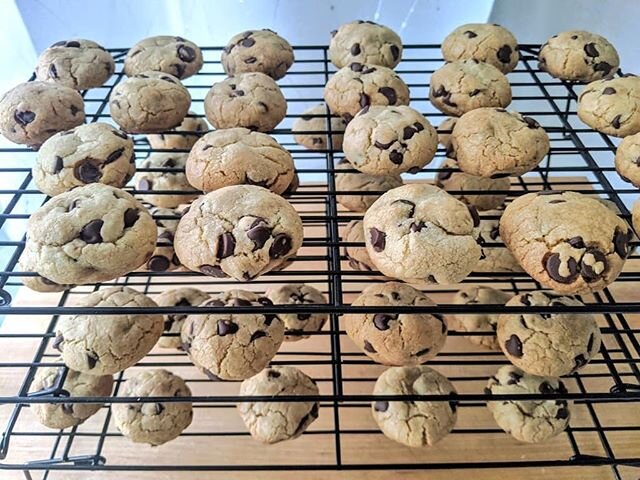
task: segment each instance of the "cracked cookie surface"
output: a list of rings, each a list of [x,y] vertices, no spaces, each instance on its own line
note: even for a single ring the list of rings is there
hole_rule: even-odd
[[[336,67],[341,68],[356,62],[393,68],[401,61],[403,46],[401,38],[392,30],[386,26],[369,21],[358,20],[341,25],[338,29],[331,32],[331,39],[329,47],[329,56],[331,61]]]
[[[175,208],[182,204],[188,204],[200,196],[200,192],[190,184],[184,171],[144,171],[138,172],[135,178],[136,190],[146,192],[139,194],[142,200],[155,206],[166,208]],[[141,169],[185,169],[188,160],[188,153],[153,153],[139,165]],[[153,193],[162,191],[167,193]]]
[[[170,74],[180,79],[185,79],[195,74],[202,68],[203,60],[200,48],[192,42],[181,37],[167,36],[156,36],[143,39],[134,45],[128,52],[124,62],[124,73],[130,77],[149,71],[160,72]]]
[[[248,30],[233,36],[222,51],[221,60],[224,71],[230,76],[245,73],[259,72],[267,75],[276,80],[283,77],[294,62],[294,53],[291,45],[274,31],[267,29],[260,30]]]
[[[336,195],[337,202],[350,211],[357,212],[365,212],[377,199],[382,194],[369,194],[365,192],[384,192],[403,185],[402,178],[398,174],[380,175],[375,175],[358,172],[349,172],[345,173],[335,173],[335,180],[336,190],[348,192],[340,195]],[[335,168],[338,170],[350,170],[355,168],[345,159],[341,159]],[[364,192],[360,195],[356,192]]]
[[[157,134],[151,134],[147,135],[147,139],[153,149],[190,150],[197,140],[209,130],[209,126],[204,118],[197,117],[195,112],[189,111],[187,115],[183,120],[181,124],[168,132]]]
[[[327,304],[327,299],[317,288],[304,284],[286,284],[281,286],[269,289],[265,294],[275,305],[292,305]],[[295,341],[309,338],[308,332],[314,333],[321,331],[330,316],[327,313],[319,312],[317,313],[288,313],[278,314],[278,317],[284,322],[285,328],[285,341]]]
[[[479,313],[477,314],[455,314],[454,317],[460,329],[467,332],[474,333],[484,333],[481,335],[471,335],[464,337],[476,345],[481,345],[494,350],[501,350],[495,334],[499,318],[499,314],[495,313]],[[462,289],[456,293],[453,299],[453,303],[459,305],[505,304],[512,296],[500,290],[489,287],[477,286],[469,286]]]
[[[155,298],[156,303],[162,307],[176,306],[180,307],[195,306],[202,304],[210,298],[209,294],[198,289],[190,287],[182,287],[164,291]],[[177,334],[176,336],[162,336],[158,342],[158,346],[165,348],[171,348],[182,349],[182,342],[180,336],[183,324],[188,314],[164,314],[164,333]]]
[[[327,112],[326,104],[322,103],[305,110],[294,122],[292,128],[292,132],[294,135],[294,140],[299,144],[310,150],[329,150],[328,136],[321,132],[329,132],[329,123],[326,118]],[[341,117],[332,115],[330,122],[331,132],[332,150],[341,152],[343,144],[343,134],[346,127],[346,121]]]

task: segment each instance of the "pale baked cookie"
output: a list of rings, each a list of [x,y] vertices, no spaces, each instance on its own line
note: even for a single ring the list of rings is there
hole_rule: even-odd
[[[274,31],[267,29],[260,30],[250,30],[234,35],[223,50],[221,56],[221,63],[226,74],[232,76],[243,73],[256,72],[264,73],[276,80],[283,77],[294,62],[294,53],[291,45]]]
[[[377,199],[383,193],[397,187],[403,185],[402,179],[399,174],[381,175],[375,175],[358,172],[351,173],[336,173],[335,178],[336,191],[351,192],[336,195],[336,201],[348,210],[355,212],[365,212]],[[336,166],[336,170],[352,170],[354,167],[346,159],[342,159]],[[382,193],[372,194],[367,192],[382,192]]]
[[[332,115],[329,123],[326,118],[327,114],[327,108],[325,104],[321,103],[304,111],[301,116],[294,121],[292,128],[295,142],[311,150],[325,150],[329,149],[328,135],[322,133],[329,131],[329,124],[331,131],[331,149],[335,151],[341,151],[343,142],[343,134],[346,127],[346,121],[341,117]]]
[[[458,118],[456,117],[446,117],[440,124],[437,128],[438,138],[439,143],[443,146],[448,150],[451,144],[451,134],[457,122]]]
[[[475,232],[477,240],[482,249],[482,255],[480,260],[474,269],[475,272],[482,272],[486,273],[495,272],[523,272],[522,268],[509,249],[502,245],[487,245],[490,244],[503,243],[499,229],[500,220],[491,218],[481,218],[480,223]],[[503,210],[492,210],[483,212],[483,217],[496,216],[500,217],[503,213]]]
[[[320,291],[313,287],[305,284],[286,284],[281,286],[269,289],[265,294],[275,305],[292,305],[327,304],[327,299]],[[309,338],[308,333],[315,333],[321,331],[329,317],[328,313],[319,312],[317,313],[288,313],[278,314],[278,317],[284,322],[285,328],[285,341],[297,341],[302,339]]]
[[[462,25],[453,30],[442,42],[442,51],[445,61],[450,62],[461,60],[473,59],[493,65],[505,74],[513,71],[519,61],[519,54],[517,40],[509,30],[497,24],[481,23],[471,23]]]
[[[329,47],[329,57],[334,65],[341,68],[355,62],[377,65],[393,68],[400,62],[403,50],[402,40],[394,31],[387,27],[371,21],[358,20],[341,25],[338,29],[331,32],[331,39]]]
[[[179,126],[167,132],[158,134],[152,134],[146,135],[150,145],[153,149],[190,150],[197,140],[210,129],[205,119],[197,116],[194,112],[190,111]]]
[[[624,181],[631,183],[635,186],[640,188],[640,133],[625,137],[620,143],[617,148],[615,156],[615,167],[617,172]]]
[[[154,299],[160,307],[169,307],[174,306],[179,307],[196,306],[202,304],[210,298],[209,294],[198,289],[190,287],[182,287],[164,291]],[[164,334],[175,334],[172,336],[167,336],[163,335],[158,342],[158,346],[165,348],[171,348],[182,349],[182,343],[180,335],[187,314],[179,314],[164,314]]]
[[[127,76],[132,77],[148,71],[153,71],[171,74],[180,79],[185,79],[195,74],[202,68],[203,60],[201,51],[197,45],[190,41],[178,36],[155,36],[143,39],[134,45],[128,52],[124,62],[124,71]]]
[[[181,264],[175,253],[173,245],[175,233],[180,215],[177,210],[155,207],[151,207],[150,212],[154,217],[159,216],[168,216],[175,217],[175,220],[159,219],[155,219],[158,229],[157,243],[155,249],[149,259],[138,269],[142,271],[150,271],[157,272],[177,270]]]
[[[166,208],[175,208],[182,204],[188,204],[199,196],[200,192],[190,184],[184,171],[187,161],[188,153],[153,153],[139,165],[139,169],[167,169],[167,171],[139,171],[135,178],[135,189],[141,192],[140,198],[144,201],[156,206]],[[156,191],[164,193],[153,193]]]

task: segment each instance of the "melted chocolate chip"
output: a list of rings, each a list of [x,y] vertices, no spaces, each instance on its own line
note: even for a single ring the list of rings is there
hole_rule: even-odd
[[[621,115],[618,115],[614,117],[611,123],[611,124],[615,129],[619,129],[621,125],[620,121],[621,119]]]
[[[386,97],[387,100],[389,105],[395,105],[397,101],[397,97],[396,93],[394,89],[390,87],[380,87],[378,90],[379,93]]]
[[[15,111],[14,116],[14,120],[15,118],[16,122],[23,126],[25,126],[35,120],[36,115],[34,112],[30,111]]]
[[[429,353],[431,349],[429,348],[425,348],[415,353],[414,356],[420,357],[421,356],[425,355]]]
[[[553,280],[560,283],[567,284],[571,283],[578,277],[578,264],[574,258],[570,257],[567,262],[568,276],[563,276],[560,272],[561,262],[559,253],[547,253],[543,258],[543,267],[550,277]]]
[[[203,274],[214,277],[219,278],[224,278],[228,276],[222,271],[222,270],[220,266],[216,265],[202,265],[198,268]]]
[[[605,76],[609,74],[613,68],[612,65],[611,65],[607,62],[602,61],[597,63],[593,66],[594,71],[601,72],[603,72]]]
[[[258,330],[252,334],[250,338],[250,342],[253,342],[260,338],[265,337],[267,336],[266,332],[265,332],[261,330]]]
[[[527,124],[527,127],[532,129],[536,129],[540,128],[540,124],[534,119],[530,117],[524,116],[523,115],[522,120],[523,122]]]
[[[398,165],[402,164],[403,160],[403,153],[395,150],[394,150],[389,153],[389,160],[393,163],[397,165]]]
[[[138,209],[134,208],[130,208],[125,211],[124,216],[124,226],[125,228],[129,228],[133,226],[135,224],[139,217],[140,213]]]
[[[216,257],[220,260],[228,257],[233,255],[235,249],[236,243],[235,239],[232,233],[226,232],[218,237],[217,248],[217,252]]]
[[[80,181],[86,184],[94,183],[99,181],[102,176],[102,172],[98,163],[98,161],[90,158],[87,158],[77,163],[74,167],[74,176]]]
[[[239,326],[235,323],[229,320],[217,320],[217,334],[220,336],[224,336],[234,334],[239,330]]]
[[[153,255],[147,262],[147,266],[148,270],[153,271],[166,271],[170,266],[170,261],[167,257],[160,255]]]
[[[470,30],[468,30],[462,33],[467,36],[469,39],[477,37],[478,35],[474,32]]]
[[[88,368],[91,369],[95,368],[96,365],[99,358],[97,354],[94,352],[87,352],[86,357]]]
[[[265,224],[266,220],[262,218],[257,218],[251,225],[247,233],[247,237],[254,242],[254,251],[262,248],[271,235],[272,229]]]
[[[67,47],[75,48],[79,48],[80,47],[80,43],[76,41],[69,41],[64,45]]]
[[[587,43],[589,44],[585,44],[584,49],[585,54],[590,57],[597,57],[599,56],[599,52],[596,47],[595,43]]]
[[[370,98],[367,94],[363,93],[360,94],[359,103],[360,107],[362,108],[366,107],[370,105]]]
[[[73,117],[74,116],[81,110],[79,108],[74,105],[71,105],[70,110],[70,111]]]
[[[248,57],[243,61],[247,64],[252,64],[257,62],[257,58],[252,56],[250,57]]]
[[[570,413],[567,407],[563,407],[559,408],[556,414],[556,419],[565,419],[569,418]]]
[[[377,148],[381,150],[385,150],[390,148],[393,143],[395,143],[395,140],[392,141],[386,144],[380,142],[376,140],[373,145]]]
[[[94,244],[101,243],[103,240],[101,236],[101,229],[104,223],[104,221],[100,219],[95,219],[83,226],[80,232],[80,238],[88,244]]]
[[[59,156],[55,156],[54,174],[56,174],[60,172],[64,167],[64,165],[63,158]]]
[[[631,239],[632,235],[630,230],[623,232],[620,228],[616,228],[614,234],[613,240],[614,246],[616,252],[620,257],[624,259],[628,256],[629,252],[629,243]]]
[[[370,237],[370,241],[373,248],[375,252],[381,252],[385,249],[386,243],[386,234],[383,232],[375,228],[371,228],[369,231]]]
[[[509,373],[509,379],[507,380],[507,384],[510,385],[517,384],[523,377],[524,376],[513,371]]]
[[[372,347],[371,343],[366,340],[364,340],[364,347],[363,345],[364,350],[370,353],[377,353],[377,352],[373,346]]]
[[[509,45],[504,45],[497,51],[496,55],[499,60],[503,63],[508,63],[510,62],[510,58],[513,50],[512,49]]]
[[[360,54],[361,52],[360,44],[359,43],[355,43],[351,46],[350,51],[351,55],[356,56]]]
[[[385,412],[387,411],[389,406],[389,402],[385,401],[377,401],[374,403],[374,407],[375,411],[381,412]]]
[[[240,43],[241,46],[247,48],[249,48],[255,45],[255,41],[253,38],[247,37],[248,38],[244,38]]]
[[[481,90],[479,89],[475,89],[469,93],[469,97],[473,97],[481,93]]]
[[[291,250],[292,246],[292,240],[290,236],[283,233],[281,233],[276,235],[271,246],[269,250],[269,255],[272,259],[276,259],[281,257],[287,254]]]
[[[183,61],[188,63],[193,62],[196,58],[196,51],[192,47],[185,45],[179,45],[177,48],[177,54],[179,58]]]
[[[606,87],[602,92],[603,95],[611,95],[616,93],[616,91],[614,88],[610,87]]]
[[[477,228],[480,224],[480,218],[477,210],[473,205],[469,205],[471,206],[468,206],[468,209],[473,221],[473,226]]]
[[[382,331],[390,329],[389,322],[397,319],[397,315],[386,314],[382,313],[378,313],[373,316],[373,322],[376,328]]]
[[[607,263],[606,256],[600,251],[594,248],[588,248],[585,252],[580,263],[581,275],[587,282],[596,280],[603,276],[607,270]],[[599,272],[594,269],[594,263],[602,263],[604,268]],[[588,257],[589,261],[586,261]]]
[[[511,335],[505,343],[505,348],[508,353],[513,356],[520,359],[523,355],[523,345],[520,339],[517,335]]]
[[[538,389],[541,394],[552,394],[556,393],[554,388],[546,381],[544,381],[539,385]]]
[[[582,237],[581,236],[577,236],[572,238],[567,241],[573,248],[582,249],[586,248]]]
[[[111,163],[115,161],[123,154],[125,149],[124,150],[124,147],[116,150],[109,154],[107,158],[106,157],[105,165]]]
[[[391,53],[393,57],[394,61],[397,61],[399,57],[400,53],[400,51],[399,47],[395,45],[391,45],[390,48]]]

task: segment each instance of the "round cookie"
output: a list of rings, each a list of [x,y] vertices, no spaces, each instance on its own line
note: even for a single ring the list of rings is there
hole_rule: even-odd
[[[251,435],[254,439],[267,444],[271,444],[297,438],[319,417],[319,402],[308,401],[304,402],[285,402],[271,401],[269,402],[240,402],[237,406],[240,415]],[[319,391],[315,381],[298,369],[289,366],[267,368],[249,379],[243,381],[240,387],[240,396],[263,396],[275,398],[279,396],[319,396]]]
[[[347,126],[345,131],[343,148],[346,156],[355,168],[364,173],[375,175],[399,174],[405,172],[415,173],[431,161],[436,153],[438,140],[436,131],[425,117],[409,106],[397,106],[391,107],[373,106],[361,110]]]
[[[322,132],[329,132],[329,123],[326,118],[327,112],[327,108],[325,104],[321,103],[304,111],[301,116],[294,121],[292,128],[295,142],[311,150],[330,150],[329,146],[328,135],[323,135]],[[341,151],[343,142],[343,134],[346,127],[346,122],[342,117],[336,116],[331,116],[330,124],[331,134],[331,151]]]
[[[176,233],[175,248],[181,263],[192,270],[216,277],[230,276],[239,281],[248,281],[276,268],[295,255],[302,244],[303,226],[299,214],[285,199],[261,187],[248,185],[239,185],[222,188],[205,195],[195,202],[181,220]]]
[[[477,314],[455,314],[454,317],[457,322],[459,328],[463,331],[473,333],[477,333],[477,335],[470,335],[465,337],[474,344],[483,346],[495,350],[500,350],[495,333],[500,315],[496,313],[479,313]],[[504,305],[512,296],[502,291],[490,287],[480,286],[466,286],[456,293],[453,299],[453,303],[457,305],[471,305],[500,304]],[[493,331],[493,334],[486,334]]]
[[[195,74],[202,68],[203,58],[200,48],[192,42],[177,36],[156,36],[143,39],[134,45],[128,52],[124,62],[124,72],[128,77],[136,76],[142,73],[152,71],[170,74],[180,79],[185,79]]]
[[[382,194],[368,194],[367,192],[384,192],[403,185],[402,178],[398,174],[384,175],[374,175],[358,172],[353,173],[335,173],[335,185],[337,191],[351,192],[338,195],[336,197],[337,202],[350,211],[357,212],[365,212],[377,199]],[[354,168],[347,159],[341,159],[336,166],[336,170],[350,170]],[[364,192],[360,195],[356,192]]]
[[[167,132],[158,134],[150,134],[146,137],[152,149],[186,150],[189,151],[199,138],[209,130],[209,126],[204,118],[197,117],[195,112],[189,111],[187,115],[179,126]]]
[[[451,432],[457,420],[457,404],[456,400],[414,401],[386,401],[380,400],[372,403],[372,415],[382,432],[389,438],[410,447],[416,447],[432,446]],[[426,366],[414,366],[410,367],[391,367],[381,374],[374,386],[373,395],[455,395],[456,391],[451,382],[445,377],[436,371]]]
[[[69,130],[83,123],[85,119],[84,101],[77,91],[68,87],[47,82],[34,81],[20,84],[7,92],[0,99],[0,133],[9,140],[18,144],[25,144],[36,148],[57,132]]]
[[[47,139],[38,152],[36,163],[32,170],[34,180],[39,190],[48,195],[54,196],[82,185],[93,183],[101,183],[120,188],[127,184],[136,171],[133,140],[124,133],[105,123],[89,123],[77,127],[72,130],[58,133]]]
[[[327,304],[327,299],[320,291],[313,287],[305,284],[286,284],[281,286],[269,289],[265,294],[275,305],[294,305],[317,304]],[[309,337],[308,333],[320,332],[330,316],[326,313],[319,312],[311,314],[305,313],[288,313],[278,314],[278,317],[284,322],[285,328],[285,341],[297,341]]]
[[[32,265],[29,257],[24,253],[20,258],[18,264],[18,270],[24,272],[35,273],[35,275],[19,277],[23,284],[23,285],[36,292],[49,293],[61,292],[73,288],[73,285],[58,284],[38,274]]]
[[[284,324],[277,315],[262,313],[238,314],[232,313],[189,314],[184,322],[181,335],[183,350],[187,352],[191,361],[211,378],[226,380],[242,380],[252,377],[266,367],[276,354],[284,339]],[[260,297],[252,292],[236,289],[214,295],[200,306],[203,307],[222,306],[231,307],[259,307],[273,304],[267,297]]]
[[[341,25],[338,29],[331,32],[331,39],[329,47],[329,56],[331,61],[336,67],[341,68],[356,62],[393,68],[401,61],[403,49],[402,40],[394,31],[387,27],[370,21],[358,20]]]
[[[536,443],[542,442],[559,434],[567,428],[570,418],[570,411],[566,400],[546,400],[514,400],[488,401],[487,405],[499,427],[521,442]],[[556,394],[567,394],[567,389],[559,378],[544,377],[531,375],[511,365],[505,365],[499,369],[495,376],[490,377],[486,391],[487,395]]]
[[[640,77],[631,75],[617,78],[594,81],[586,86],[580,94],[578,100],[577,112],[580,119],[590,127],[600,132],[617,137],[624,137],[640,132]]]
[[[481,256],[481,250],[473,235],[473,229],[479,225],[479,218],[476,212],[437,187],[425,184],[409,184],[392,190],[381,196],[366,212],[364,218],[365,243],[371,259],[383,274],[411,283],[437,283],[448,284],[461,282],[473,269]]]
[[[246,184],[264,187],[278,194],[282,194],[293,181],[294,164],[291,154],[272,137],[260,132],[253,132],[245,128],[230,128],[210,132],[196,142],[188,156],[186,164],[186,177],[191,185],[205,192],[213,191],[226,186]]]
[[[449,151],[451,144],[451,134],[457,122],[458,118],[456,117],[446,117],[440,124],[437,128],[438,138],[439,143],[444,146],[447,151]]]
[[[113,389],[113,377],[110,375],[94,376],[61,367],[39,367],[30,388],[30,394],[54,388],[66,373],[62,387],[65,393],[65,397],[109,397]],[[103,405],[94,403],[33,403],[30,409],[41,424],[49,428],[58,429],[65,429],[82,423],[101,409]]]
[[[151,133],[162,132],[179,126],[187,114],[191,101],[189,92],[176,77],[166,73],[148,71],[131,76],[115,86],[110,96],[109,105],[111,115],[114,121],[125,131],[131,133]]]
[[[505,74],[513,71],[519,61],[519,53],[517,40],[509,30],[497,24],[479,23],[472,23],[462,25],[453,30],[442,42],[442,53],[445,61],[450,62],[473,59],[492,65]]]
[[[362,109],[368,106],[409,105],[409,88],[401,78],[391,69],[381,66],[372,66],[360,63],[352,63],[337,71],[328,81],[324,89],[324,98],[329,107],[331,112],[341,116],[348,122]]]
[[[626,137],[621,141],[617,148],[615,156],[615,168],[617,172],[624,181],[631,183],[636,187],[640,187],[640,132]]]
[[[502,72],[492,65],[474,60],[461,60],[448,63],[436,70],[431,76],[429,98],[434,107],[447,115],[458,117],[472,110],[484,107],[506,107],[511,103],[512,97],[511,87],[507,78]]]
[[[277,80],[283,77],[294,62],[294,53],[291,45],[274,31],[267,29],[260,30],[250,30],[234,35],[223,50],[221,56],[221,61],[224,71],[230,77],[238,74],[256,72],[265,74]]]
[[[273,79],[265,74],[258,72],[244,73],[229,77],[213,85],[204,99],[204,108],[207,119],[216,129],[222,129],[242,127],[263,132],[271,131],[284,119],[287,111],[286,101],[279,87]]]
[[[209,294],[198,289],[190,287],[182,287],[164,291],[154,299],[159,307],[181,307],[196,306],[202,304],[210,298]],[[174,314],[164,314],[164,334],[178,334],[174,336],[167,336],[163,335],[158,342],[158,346],[165,348],[169,348],[182,349],[182,342],[180,336],[183,324],[188,314]]]
[[[69,368],[92,375],[107,375],[114,374],[132,366],[144,357],[153,347],[161,336],[163,329],[163,315],[153,314],[137,314],[133,312],[125,315],[107,314],[83,314],[72,316],[63,316],[56,327],[56,343],[65,363]],[[117,308],[157,307],[156,303],[147,296],[129,287],[113,287],[99,290],[83,297],[78,304],[79,307],[92,308]]]
[[[84,284],[101,282],[114,279],[134,270],[144,263],[154,250],[157,236],[155,223],[144,207],[127,192],[105,185],[97,183],[77,188],[54,197],[33,213],[28,221],[25,255],[34,271],[53,282],[60,284]]]
[[[182,171],[186,166],[188,158],[188,153],[153,153],[140,164],[140,169],[180,169],[180,171],[144,171],[138,172],[135,178],[136,190],[141,191],[140,197],[143,201],[159,207],[168,208],[175,208],[182,204],[188,204],[200,196],[200,192],[189,183],[186,174]],[[154,193],[155,191],[168,193]]]
[[[479,227],[476,230],[477,240],[482,249],[482,255],[480,260],[474,269],[475,272],[482,272],[486,273],[497,272],[523,272],[522,268],[509,249],[503,245],[497,246],[487,244],[503,243],[499,229],[499,219],[481,218]],[[496,216],[500,217],[503,213],[502,209],[484,212],[485,217],[492,216]]]
[[[345,227],[342,234],[342,238],[343,242],[352,243],[358,243],[362,246],[345,246],[344,251],[350,267],[354,270],[359,271],[373,271],[377,269],[373,263],[364,245],[365,241],[364,228],[362,220],[351,220]]]
[[[501,314],[498,322],[497,337],[501,349],[512,364],[530,374],[544,376],[558,377],[570,374],[584,367],[599,352],[601,341],[601,334],[594,316],[590,314],[560,313],[519,313],[517,314]],[[571,297],[559,296],[540,291],[517,295],[506,303],[506,307],[521,306],[535,307],[560,306],[582,307],[583,303]]]
[[[142,271],[150,271],[157,272],[177,270],[181,264],[175,253],[173,245],[174,237],[180,215],[177,210],[154,207],[149,212],[154,216],[174,216],[176,220],[157,219],[156,222],[158,229],[157,243],[154,251],[147,261],[138,269]]]
[[[119,431],[130,440],[136,443],[145,443],[155,446],[163,444],[178,437],[192,422],[193,410],[191,402],[185,401],[176,402],[154,403],[149,402],[121,403],[114,403],[112,407],[115,424]],[[144,399],[148,397],[191,397],[191,391],[182,378],[164,369],[144,370],[131,378],[127,379],[119,393],[119,397],[133,397],[137,399]]]
[[[535,119],[521,115],[517,112],[496,108],[481,108],[469,112],[462,116],[456,124],[451,137],[453,151],[450,155],[456,159],[461,170],[471,175],[492,178],[521,175],[535,168],[549,152],[550,141],[546,132]]]
[[[111,77],[115,70],[115,63],[113,57],[100,45],[93,41],[82,39],[56,42],[41,53],[38,59],[35,71],[37,80],[51,82],[78,90],[84,90],[101,86]]]
[[[618,54],[614,46],[601,36],[590,32],[578,30],[579,31],[566,31],[555,35],[542,45],[538,56],[540,70],[548,72],[553,77],[569,81],[589,82],[611,76],[618,70],[620,63]]]
[[[447,323],[442,315],[436,314],[403,313],[399,314],[379,313],[369,313],[363,314],[351,313],[344,316],[345,331],[359,349],[376,362],[386,365],[408,366],[421,364],[437,355],[444,345],[447,335]],[[409,285],[397,282],[389,282],[381,284],[371,284],[352,302],[352,306],[366,307],[425,306],[432,306],[436,304],[427,296]]]
[[[601,290],[617,278],[629,253],[629,244],[632,234],[625,221],[619,217],[604,204],[596,199],[576,192],[542,191],[520,196],[507,206],[500,222],[500,234],[504,242],[525,271],[545,287],[566,294],[582,294]]]

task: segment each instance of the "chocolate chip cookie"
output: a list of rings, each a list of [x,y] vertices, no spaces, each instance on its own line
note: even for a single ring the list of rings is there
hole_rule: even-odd
[[[140,192],[140,198],[144,201],[156,206],[166,208],[175,208],[182,204],[188,204],[199,196],[200,192],[190,184],[184,171],[187,163],[188,153],[153,153],[140,164],[140,169],[135,178],[135,188]],[[160,171],[143,171],[147,169]]]
[[[159,219],[155,219],[158,229],[158,233],[156,247],[149,259],[138,269],[142,271],[151,271],[155,272],[170,271],[178,269],[181,265],[180,261],[175,254],[173,244],[175,232],[180,214],[177,210],[154,207],[149,212],[155,217],[159,216],[168,217],[166,216],[175,217],[175,220]]]
[[[283,77],[294,62],[294,53],[291,45],[274,31],[267,29],[260,30],[250,30],[234,35],[223,50],[221,56],[221,62],[225,72],[230,76],[245,73],[256,72],[263,73],[277,80]]]
[[[451,144],[451,134],[457,122],[458,118],[456,117],[446,117],[440,124],[437,128],[438,138],[439,143],[448,151]]]
[[[481,345],[494,350],[501,350],[495,334],[499,318],[499,314],[495,313],[479,313],[477,314],[455,314],[454,317],[457,322],[458,326],[461,330],[473,334],[465,337],[474,344]],[[453,303],[459,305],[470,305],[499,304],[504,305],[512,296],[500,290],[484,286],[466,286],[456,293],[453,299]]]
[[[202,304],[210,298],[209,294],[198,289],[190,287],[182,287],[164,291],[154,299],[160,307],[181,307],[196,306]],[[158,346],[165,348],[171,348],[182,349],[182,342],[180,336],[183,324],[188,314],[179,314],[164,314],[164,330],[163,335],[158,342]]]
[[[505,74],[513,71],[519,61],[519,54],[517,40],[509,30],[497,24],[479,23],[472,23],[459,26],[448,35],[442,43],[442,53],[445,61],[450,62],[473,59],[492,65]]]
[[[185,79],[195,74],[202,68],[203,60],[201,51],[197,45],[190,41],[178,36],[155,36],[143,39],[134,45],[128,52],[124,62],[124,71],[127,76],[132,77],[148,71],[155,71],[170,74],[180,79]]]
[[[331,32],[331,39],[329,47],[329,58],[336,67],[341,68],[355,62],[364,63],[371,65],[379,65],[393,69],[401,60],[403,49],[402,40],[394,31],[387,27],[371,21],[358,20],[341,25],[338,29]]]
[[[341,151],[343,142],[343,134],[346,127],[346,121],[341,117],[331,115],[330,124],[326,117],[327,115],[327,108],[325,104],[321,103],[304,111],[301,116],[294,121],[292,128],[295,142],[311,150],[326,150],[331,149],[335,151]],[[322,132],[329,132],[329,124],[331,131],[331,145],[329,145],[328,136]]]
[[[194,112],[190,111],[179,126],[165,133],[147,135],[147,139],[150,145],[154,149],[190,150],[199,138],[210,129],[205,119],[197,116]]]
[[[631,183],[636,187],[640,187],[640,133],[623,138],[617,148],[615,156],[615,168],[617,172],[624,181]]]
[[[310,285],[302,284],[286,284],[281,286],[269,289],[265,295],[276,305],[294,305],[327,304],[327,299],[320,291]],[[285,341],[297,341],[305,338],[309,338],[309,333],[314,333],[319,332],[327,321],[329,317],[328,313],[319,312],[317,313],[290,313],[278,314],[278,317],[284,322],[285,328]]]
[[[523,272],[522,268],[509,249],[504,246],[503,241],[500,235],[499,226],[500,218],[504,210],[492,210],[482,213],[485,218],[481,218],[479,227],[475,230],[476,238],[482,250],[482,254],[480,260],[473,271],[486,273],[495,272]],[[489,217],[499,217],[497,218],[487,218]]]
[[[397,187],[403,185],[402,178],[398,174],[382,175],[374,175],[358,172],[351,173],[336,173],[335,178],[336,191],[346,192],[342,194],[336,195],[336,201],[348,210],[355,212],[365,212],[377,199],[383,193]],[[336,166],[336,170],[353,170],[353,166],[346,159],[342,159]]]

